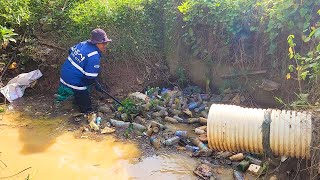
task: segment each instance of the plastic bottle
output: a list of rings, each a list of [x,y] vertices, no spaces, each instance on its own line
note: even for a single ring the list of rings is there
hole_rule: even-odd
[[[146,119],[143,118],[139,116],[137,116],[136,118],[135,116],[135,121],[141,124],[146,124]]]
[[[193,138],[192,141],[193,144],[197,146],[202,150],[209,150],[209,148],[201,141],[197,138]]]
[[[128,120],[128,115],[126,113],[122,113],[121,115],[121,119],[125,121]]]
[[[169,112],[175,115],[179,115],[183,113],[181,111],[176,109],[171,109],[170,107]]]
[[[207,119],[206,118],[200,117],[199,120],[200,124],[207,124]]]
[[[100,126],[102,118],[101,117],[97,117],[96,119],[96,123],[99,127]]]
[[[234,170],[233,175],[235,180],[245,180],[244,176],[241,172]]]
[[[99,130],[99,126],[97,124],[96,125],[94,121],[91,121],[89,124],[90,128],[94,130],[94,131],[98,131]]]
[[[178,121],[174,118],[167,116],[163,119],[166,121],[172,123],[178,123]]]
[[[185,147],[187,151],[189,151],[194,152],[199,151],[199,147],[195,146],[187,145]]]
[[[188,121],[186,121],[190,124],[199,122],[199,118],[188,118]]]
[[[112,126],[118,127],[122,127],[127,128],[128,127],[130,123],[128,122],[121,121],[112,119],[110,119],[110,124],[111,122]]]
[[[160,148],[162,143],[161,144],[161,140],[154,136],[152,137],[150,137],[150,143],[157,149],[159,149]]]
[[[174,116],[173,118],[177,120],[177,121],[181,123],[184,122],[184,119],[183,119],[178,116]]]
[[[208,118],[208,113],[205,111],[201,111],[201,116],[205,117],[203,118]]]
[[[199,103],[197,102],[192,102],[188,104],[188,108],[191,110],[192,110],[198,107],[199,105]]]
[[[153,128],[154,127],[158,127],[159,130],[163,130],[166,129],[166,126],[155,121],[151,121],[151,127]]]
[[[206,105],[202,104],[202,105],[194,109],[195,112],[197,113],[202,111],[205,110]]]
[[[177,131],[176,130],[175,135],[180,137],[181,138],[187,138],[188,136],[188,135],[187,131]]]
[[[180,141],[180,137],[179,136],[175,136],[169,139],[165,140],[164,144],[168,146],[174,145],[175,144],[179,142]]]
[[[250,164],[250,162],[246,160],[244,160],[240,162],[237,167],[238,170],[244,172],[247,170]]]
[[[239,153],[234,155],[228,158],[231,160],[234,161],[240,161],[244,159],[245,158],[243,153]]]
[[[206,133],[205,130],[199,129],[200,128],[195,128],[195,133],[198,134],[205,134]]]
[[[166,111],[166,108],[159,105],[155,105],[157,106],[155,108],[160,111]]]
[[[146,127],[140,124],[135,123],[131,123],[133,124],[133,129],[136,130],[141,131],[145,131],[146,129]]]
[[[251,156],[250,155],[246,155],[245,159],[246,159],[252,163],[260,166],[262,165],[262,161]]]

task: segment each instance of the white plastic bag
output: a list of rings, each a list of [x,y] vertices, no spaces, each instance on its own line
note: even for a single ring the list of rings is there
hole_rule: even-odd
[[[20,74],[14,78],[9,81],[7,85],[1,88],[0,87],[0,91],[5,97],[9,102],[11,102],[16,99],[22,97],[26,88],[32,86],[30,85],[42,76],[42,74],[40,70],[35,70],[28,73],[24,73]]]

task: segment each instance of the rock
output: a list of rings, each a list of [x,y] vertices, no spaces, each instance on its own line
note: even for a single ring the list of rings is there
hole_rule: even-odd
[[[202,164],[199,166],[193,171],[194,173],[195,174],[203,179],[210,179],[211,176],[213,176],[212,168],[209,166],[205,164]]]

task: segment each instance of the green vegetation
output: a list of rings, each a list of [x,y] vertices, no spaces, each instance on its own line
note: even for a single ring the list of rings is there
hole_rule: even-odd
[[[198,59],[206,61],[207,68],[219,63],[231,64],[238,70],[242,72],[253,70],[270,69],[272,74],[278,74],[289,79],[296,79],[299,84],[299,94],[306,94],[312,88],[303,86],[306,81],[312,86],[318,81],[319,69],[319,18],[318,14],[320,0],[305,1],[287,0],[183,0],[176,1],[172,0],[67,0],[0,0],[0,38],[1,48],[12,47],[6,51],[11,51],[17,45],[16,41],[26,41],[22,38],[25,33],[29,39],[36,33],[45,33],[54,34],[61,45],[69,46],[79,41],[88,39],[88,35],[91,30],[97,27],[103,28],[113,41],[110,45],[110,53],[115,60],[133,60],[140,63],[159,61],[165,59],[167,55],[178,47],[183,48],[186,53],[180,55],[185,57],[192,56],[194,60]],[[188,81],[184,67],[180,64],[175,71],[179,86],[184,86]],[[212,80],[210,68],[207,79]],[[286,54],[289,47],[289,58]],[[285,70],[289,66],[289,73]]]

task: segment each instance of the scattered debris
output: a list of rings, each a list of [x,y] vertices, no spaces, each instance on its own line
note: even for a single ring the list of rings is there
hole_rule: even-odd
[[[211,176],[213,176],[212,168],[209,166],[205,164],[202,164],[199,166],[193,171],[194,173],[195,174],[203,179],[210,179]]]

